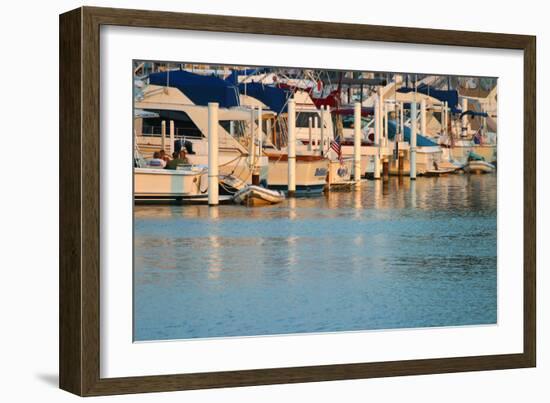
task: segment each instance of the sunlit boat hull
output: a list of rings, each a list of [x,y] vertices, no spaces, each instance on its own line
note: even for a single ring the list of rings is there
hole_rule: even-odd
[[[327,181],[326,181],[328,170],[328,160],[319,156],[296,156],[296,187],[295,196],[313,196],[322,194]],[[288,159],[286,154],[268,154],[269,159],[268,182],[268,187],[271,189],[280,190],[287,193],[288,187]]]
[[[207,194],[208,184],[207,169],[187,170],[170,170],[164,169],[134,168],[134,197],[138,200],[173,200],[190,199],[203,197]]]
[[[493,173],[495,170],[495,166],[485,161],[469,161],[467,165],[464,167],[464,171],[471,174],[480,174]]]
[[[329,162],[329,166],[328,183],[329,186],[337,186],[342,185],[349,184],[352,178],[353,168],[353,159],[348,158],[341,161],[338,160]]]
[[[244,188],[236,193],[233,197],[233,201],[238,204],[242,204],[248,206],[261,206],[274,204],[281,203],[285,198],[284,193],[274,190],[268,189],[258,186],[251,185]]]

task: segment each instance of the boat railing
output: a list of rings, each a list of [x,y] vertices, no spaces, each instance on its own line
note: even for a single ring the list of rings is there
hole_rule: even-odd
[[[141,136],[158,137],[162,137],[162,126],[144,126],[141,131]],[[193,130],[188,128],[176,127],[174,129],[174,134],[176,137],[201,137],[197,135],[193,136]],[[166,137],[170,137],[168,132],[164,134]]]

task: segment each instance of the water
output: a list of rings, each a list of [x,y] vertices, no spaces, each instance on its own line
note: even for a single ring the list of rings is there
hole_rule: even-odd
[[[277,206],[254,208],[229,205],[212,208],[205,206],[135,206],[134,336],[136,341],[299,333],[485,324],[497,323],[496,244],[496,175],[462,176],[458,175],[441,178],[420,178],[415,182],[394,177],[386,185],[379,181],[365,181],[358,192],[331,192],[328,196],[311,199],[293,199]]]

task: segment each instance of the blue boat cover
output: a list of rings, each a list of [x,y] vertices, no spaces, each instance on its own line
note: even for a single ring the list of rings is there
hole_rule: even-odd
[[[205,106],[210,102],[217,102],[220,107],[228,108],[232,107],[239,106],[239,100],[237,87],[224,80],[214,76],[209,76],[196,74],[181,70],[173,70],[175,71],[154,73],[149,75],[149,83],[155,85],[175,87],[181,91],[193,102],[198,105]]]
[[[417,133],[417,146],[424,147],[433,147],[438,146],[438,144],[419,133]],[[397,124],[395,120],[388,120],[388,138],[392,140],[395,138]],[[405,125],[404,129],[405,133],[404,134],[404,140],[410,143],[411,129]]]
[[[417,87],[416,91],[419,93],[430,96],[437,99],[442,102],[447,101],[452,113],[459,113],[463,111],[458,108],[459,104],[459,96],[457,90],[440,90],[432,88],[426,85],[422,85]],[[402,87],[397,90],[397,92],[404,93],[414,92],[416,90],[414,88]]]
[[[239,84],[239,89],[240,93],[250,96],[257,99],[269,107],[270,110],[278,114],[283,113],[287,111],[287,101],[290,91],[280,88],[259,83],[247,83],[245,92],[245,84]]]

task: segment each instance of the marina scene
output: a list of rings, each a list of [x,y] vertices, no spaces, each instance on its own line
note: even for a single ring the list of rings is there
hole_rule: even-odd
[[[375,72],[135,61],[133,66],[134,88],[133,132],[134,190],[134,341],[141,341],[292,334],[497,324],[497,78]]]

